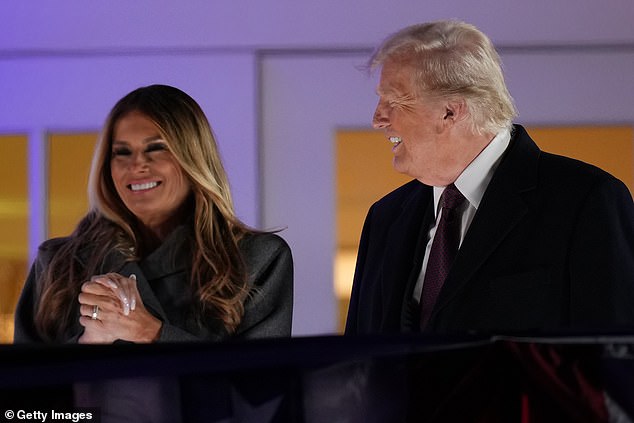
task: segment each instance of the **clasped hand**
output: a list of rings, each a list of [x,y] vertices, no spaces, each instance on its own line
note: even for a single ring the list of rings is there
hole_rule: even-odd
[[[85,329],[78,343],[111,343],[117,340],[123,340],[138,343],[149,343],[157,339],[162,323],[145,308],[137,288],[135,274],[128,277],[115,273],[109,273],[105,275],[96,275],[82,285],[81,292],[78,297],[80,305],[80,323]]]

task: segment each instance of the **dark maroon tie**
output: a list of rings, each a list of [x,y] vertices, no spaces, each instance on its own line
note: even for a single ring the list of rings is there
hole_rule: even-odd
[[[426,327],[440,291],[459,248],[461,220],[459,211],[457,210],[465,199],[456,186],[452,184],[447,186],[440,198],[441,215],[432,244],[424,278],[421,300],[421,311],[420,320],[421,330]]]

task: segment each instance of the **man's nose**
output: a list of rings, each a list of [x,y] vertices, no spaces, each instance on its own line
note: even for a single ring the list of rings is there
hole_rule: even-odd
[[[387,114],[385,110],[385,106],[380,101],[377,106],[373,116],[372,123],[374,129],[383,129],[389,126],[389,119]]]

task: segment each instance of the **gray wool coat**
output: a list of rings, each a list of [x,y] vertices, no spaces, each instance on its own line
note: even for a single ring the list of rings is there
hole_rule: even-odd
[[[293,264],[290,248],[282,238],[274,234],[256,234],[245,237],[239,244],[248,270],[248,284],[250,292],[245,304],[245,312],[241,323],[234,334],[228,334],[220,322],[210,319],[201,327],[191,315],[192,295],[188,280],[191,257],[188,240],[192,233],[185,225],[173,231],[159,248],[141,261],[126,263],[121,255],[115,252],[106,257],[101,267],[101,273],[115,272],[127,276],[135,274],[137,278],[137,286],[145,307],[163,323],[158,342],[211,341],[220,341],[230,338],[247,339],[290,336],[291,332],[293,297]],[[68,238],[55,238],[42,243],[24,286],[16,309],[14,337],[14,343],[37,343],[43,341],[36,331],[33,319],[40,292],[40,279],[52,257]],[[83,332],[83,328],[79,323],[79,310],[77,306],[77,318],[72,326],[68,328],[62,342],[76,342]],[[81,251],[79,260],[86,256],[90,251]]]

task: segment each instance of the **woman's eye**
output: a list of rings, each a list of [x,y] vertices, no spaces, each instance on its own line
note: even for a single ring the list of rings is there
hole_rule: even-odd
[[[125,148],[114,148],[112,152],[112,156],[127,156],[131,155],[131,151],[129,149]]]
[[[162,151],[167,150],[167,146],[165,144],[159,143],[154,143],[156,144],[151,144],[146,147],[146,152]]]

